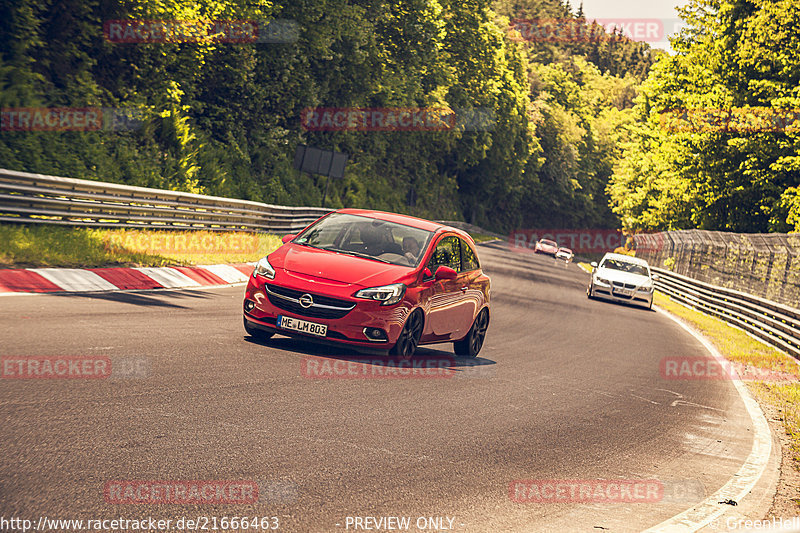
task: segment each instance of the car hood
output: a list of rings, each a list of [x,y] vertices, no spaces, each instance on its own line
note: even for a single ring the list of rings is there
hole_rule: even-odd
[[[343,284],[365,287],[377,286],[400,282],[409,276],[414,270],[407,266],[394,265],[341,253],[288,243],[269,255],[270,264],[277,269],[283,269],[288,274],[307,278],[327,280]]]
[[[613,269],[602,268],[598,268],[596,272],[596,276],[612,281],[616,281],[629,284],[634,284],[639,286],[652,284],[651,279],[647,276],[635,274]]]

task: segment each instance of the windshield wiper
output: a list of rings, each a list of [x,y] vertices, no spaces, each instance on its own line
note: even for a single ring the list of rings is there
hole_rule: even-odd
[[[362,253],[354,251],[335,248],[332,247],[322,248],[322,249],[330,251],[342,253],[359,257],[380,262],[388,264],[394,264],[389,261],[372,256]]]

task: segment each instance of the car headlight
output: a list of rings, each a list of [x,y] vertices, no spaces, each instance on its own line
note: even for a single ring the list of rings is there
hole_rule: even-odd
[[[355,294],[355,297],[359,298],[375,300],[381,302],[381,305],[392,305],[400,301],[404,296],[406,289],[406,285],[401,283],[364,289],[359,291]]]
[[[267,257],[263,257],[263,258],[259,260],[255,268],[253,273],[253,277],[257,276],[261,276],[265,277],[269,279],[274,279],[275,275],[275,270],[269,262]]]
[[[652,285],[647,285],[645,286],[640,286],[638,289],[639,291],[647,293],[652,293],[654,290],[654,286]]]
[[[599,277],[595,277],[595,283],[603,285],[609,285],[611,284],[609,280]]]

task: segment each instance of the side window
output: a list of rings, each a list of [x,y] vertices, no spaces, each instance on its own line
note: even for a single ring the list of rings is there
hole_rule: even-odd
[[[437,268],[443,265],[452,268],[457,272],[461,270],[461,266],[459,238],[455,236],[449,236],[440,240],[435,249],[428,266],[432,274],[435,274]]]
[[[477,257],[473,249],[465,241],[461,240],[461,247],[462,259],[463,271],[467,272],[475,270],[480,267]]]

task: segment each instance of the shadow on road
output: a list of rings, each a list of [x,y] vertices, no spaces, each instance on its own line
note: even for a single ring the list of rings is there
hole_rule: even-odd
[[[340,360],[374,366],[395,367],[405,364],[392,355],[387,355],[386,351],[358,351],[346,346],[322,344],[291,337],[276,337],[266,340],[259,340],[251,336],[245,335],[244,340],[250,343],[300,354],[333,360]],[[457,357],[452,352],[433,348],[428,346],[418,348],[411,364],[425,368],[444,368],[457,372],[477,367],[486,367],[497,364],[495,361],[480,357],[473,358]]]
[[[109,301],[148,307],[164,307],[184,309],[190,308],[167,300],[172,299],[207,299],[215,297],[214,294],[203,291],[187,291],[165,290],[154,292],[98,292],[94,293],[90,292],[82,293],[52,293],[52,296],[72,298],[80,298]]]
[[[644,305],[640,303],[623,301],[611,300],[603,299],[599,298],[595,298],[594,302],[601,304],[609,304],[623,307],[628,308],[651,312],[656,312],[655,309],[648,308]]]

